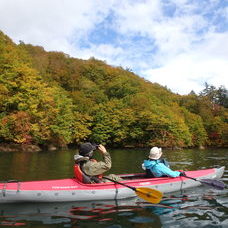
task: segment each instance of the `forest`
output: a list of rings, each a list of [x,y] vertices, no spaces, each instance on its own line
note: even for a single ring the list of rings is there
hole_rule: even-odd
[[[64,148],[88,141],[105,144],[111,147],[138,147],[159,146],[167,148],[214,147],[228,147],[228,97],[227,89],[222,85],[218,88],[205,82],[205,87],[198,95],[193,91],[187,95],[181,95],[173,93],[167,88],[155,83],[150,82],[127,69],[111,66],[102,61],[92,58],[85,60],[73,58],[63,52],[46,52],[43,47],[22,43],[16,44],[0,30],[0,142],[8,144],[35,145],[42,147],[53,145],[58,148]]]

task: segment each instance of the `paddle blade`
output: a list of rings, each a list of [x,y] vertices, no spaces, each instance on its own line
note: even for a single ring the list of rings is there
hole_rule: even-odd
[[[212,179],[199,179],[201,180],[197,180],[199,181],[203,184],[205,184],[215,188],[215,189],[222,190],[225,188],[225,184],[221,181],[216,180]]]
[[[151,203],[157,204],[158,203],[161,201],[163,194],[163,193],[157,190],[149,188],[144,188],[145,187],[141,188],[136,188],[135,191],[138,196],[143,199]]]

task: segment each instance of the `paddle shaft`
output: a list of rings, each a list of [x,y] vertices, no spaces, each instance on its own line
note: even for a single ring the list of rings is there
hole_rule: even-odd
[[[222,190],[225,188],[225,184],[221,181],[210,179],[204,179],[198,180],[195,178],[187,176],[183,176],[190,179],[191,179],[195,181],[199,181],[200,183],[205,184],[217,189]]]
[[[141,198],[151,203],[160,203],[161,199],[163,195],[162,192],[159,191],[154,189],[142,187],[138,188],[133,187],[117,181],[111,179],[107,177],[103,177],[103,178],[115,183],[122,185],[135,191],[136,195]]]
[[[131,189],[134,191],[136,191],[136,188],[125,184],[123,183],[121,183],[117,181],[111,179],[107,177],[103,177],[103,178],[115,183],[122,185]]]
[[[199,182],[201,181],[196,179],[196,178],[191,177],[184,175],[186,176],[182,176],[196,181],[200,181]]]

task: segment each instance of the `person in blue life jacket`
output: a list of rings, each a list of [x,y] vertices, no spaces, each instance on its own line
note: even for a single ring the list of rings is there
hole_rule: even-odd
[[[147,160],[144,160],[144,164],[143,162],[142,167],[145,171],[146,169],[146,177],[166,177],[164,176],[172,177],[185,176],[185,173],[183,172],[175,171],[171,170],[168,163],[165,159],[161,159],[162,153],[162,148],[155,147],[151,148],[151,149]]]

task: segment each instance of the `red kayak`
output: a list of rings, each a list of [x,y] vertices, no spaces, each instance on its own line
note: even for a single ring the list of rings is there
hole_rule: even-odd
[[[4,182],[0,183],[0,203],[30,202],[60,202],[81,201],[104,200],[124,199],[136,196],[135,192],[128,188],[119,184],[111,182],[91,184],[85,184],[74,178],[68,179],[51,180],[37,181],[27,181],[23,182],[13,181]],[[223,176],[225,166],[220,168],[213,168],[209,169],[185,172],[187,176],[198,179],[197,181],[184,177],[179,177],[173,178],[169,177],[151,178],[145,178],[143,174],[132,174],[118,175],[124,179],[123,183],[137,188],[142,187],[152,188],[165,193],[172,192],[201,185],[200,179],[209,178],[215,180]]]

